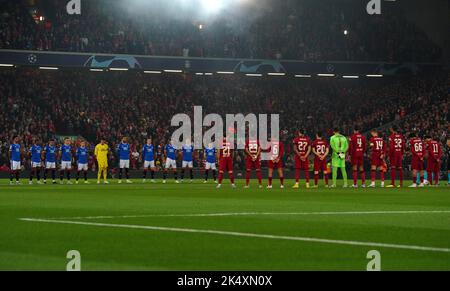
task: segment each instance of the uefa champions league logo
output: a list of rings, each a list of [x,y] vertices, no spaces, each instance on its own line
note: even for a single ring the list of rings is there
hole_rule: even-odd
[[[219,146],[224,137],[224,132],[226,132],[226,139],[230,144],[232,149],[245,149],[245,144],[247,140],[257,140],[260,142],[262,149],[266,149],[269,144],[268,137],[268,114],[257,114],[250,113],[245,116],[242,114],[226,114],[225,120],[218,114],[209,114],[203,117],[203,110],[202,106],[194,106],[194,118],[193,125],[190,116],[184,113],[177,114],[172,117],[171,122],[171,127],[178,127],[173,133],[171,137],[171,142],[175,147],[180,148],[193,136],[194,146],[195,149],[202,149],[211,144]],[[279,141],[279,114],[270,114],[270,139]],[[270,160],[272,154],[263,152],[261,154],[261,160]],[[211,127],[204,132],[203,127]],[[192,127],[195,133],[192,136]],[[248,136],[245,135],[248,128]]]

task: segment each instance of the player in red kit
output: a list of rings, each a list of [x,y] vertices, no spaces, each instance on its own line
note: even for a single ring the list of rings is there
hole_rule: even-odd
[[[439,182],[439,174],[442,154],[443,154],[441,145],[438,141],[434,140],[431,136],[427,136],[426,138],[427,152],[427,168],[428,178],[431,182],[431,185],[438,186]],[[432,177],[434,174],[434,185],[432,182]]]
[[[403,187],[403,156],[405,149],[405,141],[402,134],[398,133],[398,127],[394,126],[390,128],[391,134],[389,137],[389,159],[391,170],[391,184],[386,187],[395,187],[396,170],[399,172],[399,177],[400,183],[398,187]]]
[[[261,149],[260,144],[258,140],[247,140],[245,145],[246,161],[246,183],[245,188],[249,188],[251,170],[255,168],[258,181],[259,188],[262,188],[261,165],[261,161],[260,163],[261,158],[260,153],[261,155]]]
[[[217,188],[220,188],[223,178],[224,172],[228,172],[231,184],[232,187],[235,188],[233,170],[233,155],[234,153],[233,148],[230,142],[229,143],[225,137],[219,147],[219,149],[218,156],[219,154],[219,168],[218,183]]]
[[[299,184],[300,170],[303,170],[305,175],[306,181],[306,188],[309,188],[309,160],[308,158],[311,151],[311,143],[310,138],[304,135],[305,131],[303,130],[299,130],[298,135],[293,141],[293,146],[295,154],[295,184],[292,188],[299,188]]]
[[[380,173],[381,177],[381,187],[384,187],[385,174],[386,166],[385,160],[386,150],[386,144],[383,138],[378,136],[378,132],[375,128],[371,132],[371,136],[369,144],[371,151],[371,183],[368,187],[375,187],[376,173],[377,169]]]
[[[268,162],[268,184],[267,188],[272,190],[272,184],[273,170],[277,168],[279,176],[280,182],[280,188],[284,188],[284,183],[283,164],[282,160],[284,153],[284,147],[283,143],[277,140],[278,139],[271,138],[268,151],[270,156]]]
[[[312,151],[314,155],[314,188],[318,187],[319,172],[322,171],[325,181],[325,187],[329,188],[328,187],[328,182],[327,161],[327,157],[329,153],[329,145],[325,139],[323,139],[322,133],[316,133],[316,138],[313,142],[312,147]]]
[[[426,151],[425,146],[421,138],[418,137],[417,133],[411,133],[409,142],[410,146],[410,151],[412,156],[411,159],[411,166],[413,177],[413,184],[408,187],[417,187],[416,181],[418,171],[420,174],[420,182],[419,187],[424,187],[424,163],[425,155]]]
[[[366,148],[366,137],[360,133],[360,129],[355,126],[353,135],[349,138],[349,157],[351,161],[353,170],[353,186],[351,187],[358,188],[357,182],[358,174],[358,170],[359,170],[361,178],[362,185],[360,186],[365,187],[365,182],[364,159],[364,155]]]

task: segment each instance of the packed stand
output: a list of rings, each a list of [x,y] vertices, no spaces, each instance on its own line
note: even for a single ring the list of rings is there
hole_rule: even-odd
[[[50,0],[41,1],[37,11],[44,16],[44,20],[34,22],[29,10],[21,1],[10,1],[2,0],[0,4],[4,11],[0,17],[0,48],[48,50],[80,52],[113,53],[179,56],[247,58],[293,59],[308,61],[412,61],[421,62],[438,61],[441,56],[441,50],[424,33],[404,17],[400,8],[395,5],[384,10],[382,15],[367,15],[364,2],[358,1],[269,0],[258,3],[258,7],[250,5],[240,9],[229,9],[215,17],[202,21],[202,17],[177,17],[184,12],[181,7],[175,7],[177,13],[160,11],[152,0],[152,5],[135,7],[129,5],[125,7],[123,1],[83,1],[82,15],[68,15],[66,11],[66,1]],[[190,15],[195,13],[189,10],[185,12]]]
[[[103,137],[113,145],[123,136],[128,136],[132,142],[134,151],[139,151],[146,137],[152,137],[156,143],[166,143],[174,130],[170,125],[171,117],[178,113],[186,113],[192,116],[194,105],[203,105],[203,115],[210,113],[226,114],[249,113],[280,114],[280,126],[282,139],[289,144],[297,129],[303,128],[312,137],[317,130],[331,136],[333,127],[339,127],[345,135],[350,135],[354,126],[360,127],[363,132],[394,122],[399,123],[406,133],[413,127],[420,129],[422,134],[432,134],[439,137],[444,145],[448,135],[448,85],[445,75],[403,79],[389,78],[360,80],[356,81],[330,78],[299,79],[270,77],[252,78],[241,76],[216,76],[166,75],[158,76],[143,74],[139,72],[107,72],[101,73],[78,70],[51,72],[23,68],[0,71],[0,114],[1,166],[6,164],[7,145],[15,135],[19,135],[27,148],[34,136],[44,141],[57,136],[80,136],[93,144]],[[287,165],[291,163],[291,148],[287,145]],[[241,152],[236,158],[238,166],[243,166],[243,160]]]

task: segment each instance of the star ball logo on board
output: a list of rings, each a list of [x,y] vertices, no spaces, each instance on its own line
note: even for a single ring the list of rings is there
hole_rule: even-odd
[[[37,62],[37,56],[34,54],[29,54],[28,57],[28,62],[31,64],[33,64]]]
[[[194,121],[192,122],[191,117],[184,113],[177,114],[172,117],[171,122],[171,127],[178,127],[173,133],[170,141],[176,148],[180,148],[184,145],[189,144],[193,140],[194,149],[202,149],[208,147],[208,145],[213,144],[218,148],[224,137],[224,132],[226,132],[226,139],[229,144],[231,149],[245,149],[245,144],[247,140],[254,141],[259,141],[262,150],[261,155],[261,160],[270,160],[273,154],[263,151],[268,149],[270,145],[268,133],[269,127],[268,120],[269,114],[257,114],[250,113],[244,116],[243,114],[226,114],[224,123],[223,118],[218,114],[208,114],[203,118],[203,110],[202,106],[194,106]],[[279,114],[270,114],[270,137],[271,141],[279,141]],[[203,127],[211,127],[204,131]],[[194,131],[192,136],[192,127]]]

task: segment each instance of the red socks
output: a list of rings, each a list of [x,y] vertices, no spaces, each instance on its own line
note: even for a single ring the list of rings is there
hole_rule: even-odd
[[[403,168],[401,168],[399,169],[400,177],[400,186],[404,185],[403,184],[403,177],[404,179],[403,172]]]
[[[263,184],[262,183],[262,177],[261,172],[260,170],[256,170],[256,173],[259,185]],[[249,170],[247,170],[246,173],[246,184],[248,187],[250,180],[250,178],[251,174]]]
[[[395,179],[396,173],[396,169],[392,168],[394,169],[391,169],[391,185],[395,185]]]
[[[319,174],[314,174],[314,183],[316,187],[318,184]],[[328,185],[328,175],[324,173],[323,175],[325,180],[325,184]]]
[[[261,172],[262,171],[258,170],[256,172],[259,185],[263,184],[262,183],[262,179]]]
[[[355,170],[353,172],[353,180],[355,186],[357,184],[358,176],[358,172],[359,171]],[[362,184],[366,183],[365,182],[365,171],[360,171],[360,173]]]

